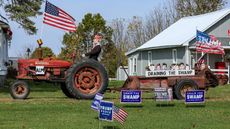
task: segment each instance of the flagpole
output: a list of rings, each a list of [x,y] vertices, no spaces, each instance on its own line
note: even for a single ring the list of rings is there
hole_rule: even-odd
[[[42,20],[41,30],[40,33],[39,38],[42,39],[43,32],[44,24]],[[46,12],[43,12],[42,17],[44,17],[44,13]],[[45,5],[45,9],[46,7],[46,3]],[[46,1],[45,3],[47,2],[47,0]]]
[[[43,31],[44,25],[42,21],[41,29],[40,33],[39,38],[42,39]]]
[[[198,62],[197,57],[198,57],[197,50],[196,51],[196,62]],[[197,33],[197,32],[198,28],[197,30],[198,27],[196,25],[196,35]]]

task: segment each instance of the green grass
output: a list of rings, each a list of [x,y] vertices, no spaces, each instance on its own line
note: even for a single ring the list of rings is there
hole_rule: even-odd
[[[117,81],[113,80],[109,82],[109,87],[119,87],[123,86],[124,82],[125,81]]]
[[[119,93],[106,93],[104,98],[108,101],[113,101],[116,105],[125,109],[129,114],[128,119],[122,127],[117,121],[111,122],[100,121],[97,119],[98,113],[90,109],[91,101],[89,100],[77,100],[66,98],[61,92],[59,87],[51,84],[43,83],[39,84],[33,84],[31,93],[28,99],[24,100],[12,100],[7,89],[0,89],[0,129],[100,129],[172,129],[230,129],[229,119],[230,121],[230,87],[229,85],[212,88],[207,92],[206,97],[207,99],[204,107],[186,107],[183,101],[174,100],[174,106],[156,106],[156,102],[152,99],[153,93],[144,93],[143,101],[141,105],[120,104]],[[112,86],[118,86],[118,82],[114,82],[109,85]]]

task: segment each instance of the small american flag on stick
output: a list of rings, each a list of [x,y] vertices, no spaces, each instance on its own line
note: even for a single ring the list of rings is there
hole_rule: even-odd
[[[122,124],[124,124],[125,121],[128,116],[128,113],[124,111],[124,110],[119,108],[115,106],[113,106],[113,118]]]
[[[56,27],[70,32],[75,32],[76,30],[75,19],[67,13],[61,9],[50,3],[51,2],[46,1],[45,11],[44,16],[43,23],[48,24],[48,25]]]

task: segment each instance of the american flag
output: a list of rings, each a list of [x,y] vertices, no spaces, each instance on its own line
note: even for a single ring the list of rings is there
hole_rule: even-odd
[[[128,116],[128,113],[124,111],[124,110],[119,108],[115,106],[113,106],[113,118],[115,119],[122,124],[124,124],[125,121]]]
[[[50,3],[51,2],[46,1],[45,11],[44,16],[43,23],[59,28],[70,32],[75,32],[76,30],[75,19],[67,13],[61,9]]]
[[[223,55],[225,53],[223,48],[221,42],[219,42],[215,36],[206,34],[207,33],[202,32],[197,30],[196,41],[196,51],[199,52],[209,53],[216,54],[221,54]]]

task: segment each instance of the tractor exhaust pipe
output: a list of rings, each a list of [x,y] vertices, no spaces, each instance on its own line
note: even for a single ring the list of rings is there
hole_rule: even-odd
[[[38,58],[41,60],[43,59],[43,51],[41,47],[43,43],[44,42],[40,39],[38,39],[37,42],[39,46],[38,49],[37,53],[36,53]]]

